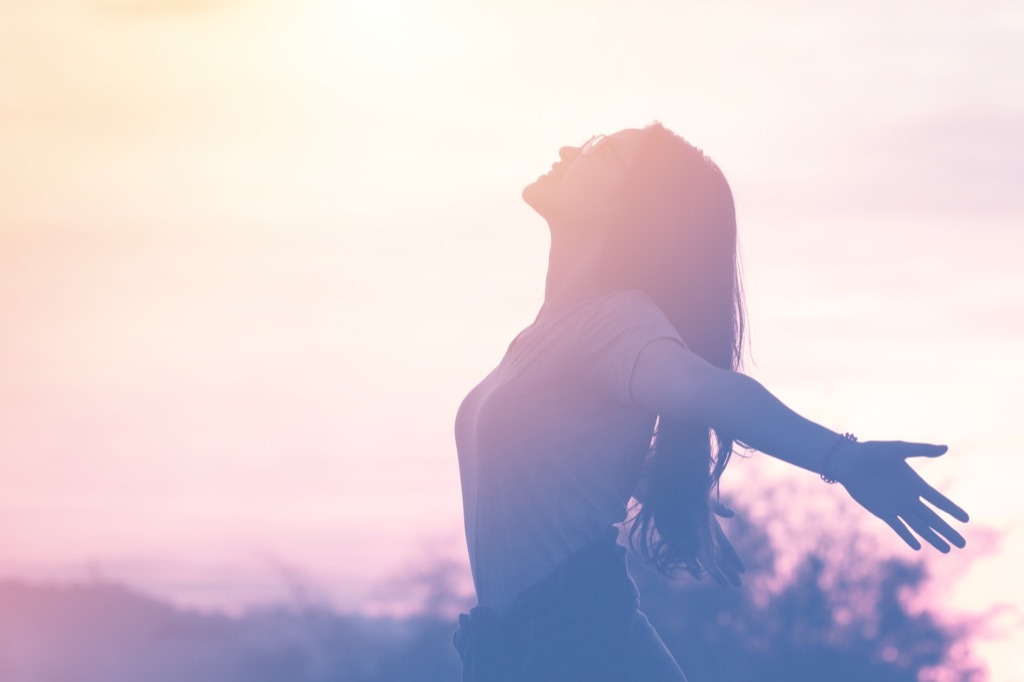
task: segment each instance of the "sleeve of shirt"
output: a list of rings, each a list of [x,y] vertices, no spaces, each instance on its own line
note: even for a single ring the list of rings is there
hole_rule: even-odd
[[[628,404],[633,404],[630,388],[633,371],[640,353],[649,343],[661,339],[670,339],[686,347],[678,332],[660,308],[645,293],[638,291],[625,291],[611,294],[597,304],[581,328],[579,342],[579,370],[583,381],[589,388]]]

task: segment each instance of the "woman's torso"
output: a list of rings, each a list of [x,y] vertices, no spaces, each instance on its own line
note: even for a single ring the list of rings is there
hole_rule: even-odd
[[[456,431],[467,541],[478,602],[505,614],[518,594],[544,578],[570,554],[606,535],[610,527],[624,520],[628,501],[638,483],[656,418],[631,404],[628,382],[638,353],[647,343],[658,338],[672,338],[682,343],[670,322],[645,294],[635,291],[618,291],[584,300],[549,319],[540,319],[517,337],[498,366],[466,396],[457,414]]]

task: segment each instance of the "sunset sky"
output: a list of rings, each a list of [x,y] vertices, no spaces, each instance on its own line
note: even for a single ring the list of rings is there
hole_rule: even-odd
[[[971,513],[967,550],[955,557],[927,556],[935,593],[948,613],[976,613],[1003,603],[1024,603],[1021,423],[1024,335],[1024,4],[1011,2],[678,2],[393,0],[0,0],[0,575],[45,581],[111,577],[187,605],[233,608],[283,595],[286,574],[320,585],[343,608],[367,607],[376,583],[428,552],[465,559],[452,424],[460,399],[493,365],[541,303],[548,228],[518,198],[522,187],[550,168],[560,146],[658,119],[715,158],[730,179],[736,200],[751,330],[749,371],[795,409],[831,428],[869,438],[948,442],[950,455],[917,467]],[[774,481],[801,479],[812,497],[842,494],[757,455],[729,471],[722,487],[736,498]],[[1020,614],[977,648],[999,680],[1024,680]],[[908,555],[881,524],[866,524],[890,552]]]

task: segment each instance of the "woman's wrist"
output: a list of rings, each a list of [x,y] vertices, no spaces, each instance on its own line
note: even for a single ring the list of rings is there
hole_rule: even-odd
[[[851,456],[857,445],[857,438],[851,433],[843,433],[835,439],[823,456],[820,476],[823,481],[832,484],[843,481],[849,472],[852,461]]]

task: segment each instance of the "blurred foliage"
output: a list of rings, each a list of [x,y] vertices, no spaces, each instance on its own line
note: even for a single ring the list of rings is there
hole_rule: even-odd
[[[319,606],[283,607],[254,611],[238,618],[180,610],[117,585],[104,584],[67,587],[43,587],[14,582],[0,583],[0,681],[5,682],[291,682],[431,682],[459,679],[459,663],[451,644],[451,619],[426,616],[379,618],[340,614]]]
[[[184,611],[112,584],[45,588],[14,582],[0,583],[0,681],[9,682],[293,682],[448,682],[460,679],[460,664],[451,643],[456,613],[472,605],[466,593],[466,566],[456,561],[439,559],[418,563],[418,567],[387,583],[384,595],[397,605],[404,596],[407,616],[377,617],[337,613],[322,601],[300,600],[290,606],[252,611],[240,617]],[[821,541],[788,565],[773,549],[763,523],[744,521],[742,516],[727,522],[729,535],[749,566],[743,589],[724,589],[708,581],[667,581],[633,561],[631,569],[641,591],[642,607],[693,682],[862,682],[962,682],[984,678],[971,659],[966,643],[980,623],[945,623],[928,610],[912,609],[908,598],[920,593],[926,576],[919,563],[877,559],[853,531]]]
[[[966,681],[983,679],[983,672],[972,660],[965,643],[978,624],[972,621],[944,622],[929,610],[912,610],[909,598],[919,593],[927,576],[919,563],[867,555],[853,530],[843,538],[821,543],[818,549],[804,555],[783,579],[779,579],[776,555],[761,527],[742,520],[742,516],[729,522],[729,535],[748,566],[743,589],[724,589],[710,581],[668,581],[634,561],[630,568],[639,587],[643,609],[692,682],[838,682],[871,680],[875,682]]]

